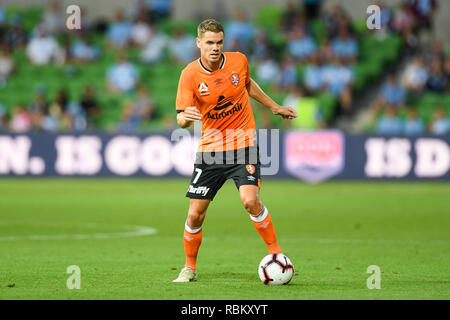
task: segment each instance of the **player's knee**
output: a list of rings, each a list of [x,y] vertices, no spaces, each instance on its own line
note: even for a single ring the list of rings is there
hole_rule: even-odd
[[[188,214],[189,218],[196,220],[203,220],[204,217],[206,213],[206,210],[201,210],[193,208],[191,210],[190,208]]]
[[[261,205],[259,199],[254,197],[246,197],[242,199],[242,202],[244,206],[248,213],[253,214],[253,215],[258,213],[261,209]]]
[[[196,227],[201,226],[205,217],[206,213],[206,208],[197,206],[194,205],[189,208],[188,215],[188,221],[191,227],[193,226]]]

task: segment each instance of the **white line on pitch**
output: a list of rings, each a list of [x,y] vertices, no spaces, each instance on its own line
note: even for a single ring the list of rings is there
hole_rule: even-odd
[[[32,240],[62,240],[71,239],[75,240],[94,239],[126,238],[127,237],[138,237],[152,235],[157,233],[157,229],[151,227],[143,226],[124,226],[129,227],[135,229],[131,231],[108,233],[77,234],[36,235],[7,236],[0,237],[0,241],[9,241]]]

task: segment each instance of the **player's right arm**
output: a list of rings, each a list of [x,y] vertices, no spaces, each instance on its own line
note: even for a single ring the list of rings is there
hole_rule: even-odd
[[[188,71],[185,68],[181,74],[178,86],[176,102],[177,118],[177,122],[180,127],[183,128],[189,127],[193,121],[201,120],[202,116],[199,110],[195,106],[194,99],[195,95],[192,87],[193,81],[190,79]]]

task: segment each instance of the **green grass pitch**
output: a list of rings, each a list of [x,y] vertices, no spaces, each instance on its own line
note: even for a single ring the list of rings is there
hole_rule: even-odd
[[[295,267],[295,276],[288,286],[264,286],[258,278],[257,267],[267,249],[240,202],[238,193],[233,183],[228,181],[211,204],[204,224],[203,239],[198,261],[199,281],[192,283],[171,283],[184,263],[183,240],[182,236],[188,207],[188,199],[184,197],[189,180],[47,179],[0,179],[0,299],[224,299],[228,300],[265,299],[450,299],[450,183],[391,183],[331,182],[313,186],[294,181],[264,180],[260,196],[272,216],[280,245]],[[367,268],[372,264],[381,268],[381,289],[368,290],[366,282],[368,277]],[[66,283],[70,275],[65,272],[70,265],[78,265],[81,271],[81,289],[68,290]],[[156,234],[140,235],[141,227],[156,228]]]

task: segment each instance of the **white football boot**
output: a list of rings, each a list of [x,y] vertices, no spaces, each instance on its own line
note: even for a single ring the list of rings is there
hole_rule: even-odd
[[[173,280],[173,282],[186,282],[197,281],[197,270],[195,270],[189,267],[184,267],[181,271],[177,279]]]

